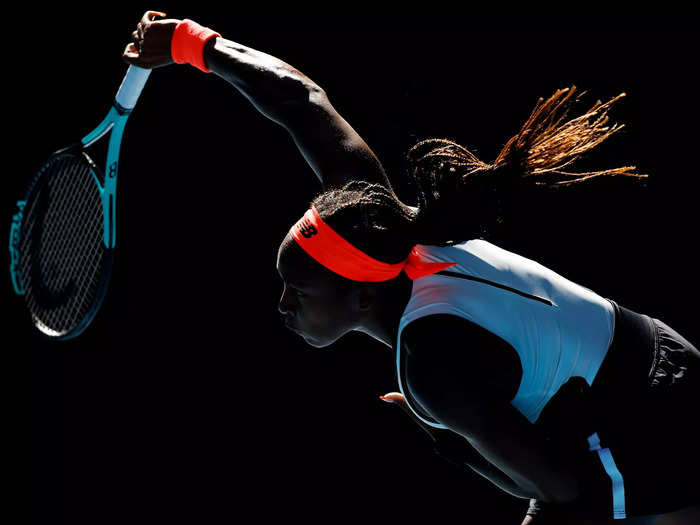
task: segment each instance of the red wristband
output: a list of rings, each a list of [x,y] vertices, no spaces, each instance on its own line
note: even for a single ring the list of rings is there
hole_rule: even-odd
[[[179,64],[188,63],[207,73],[212,73],[206,66],[203,54],[204,47],[208,40],[215,37],[220,37],[220,34],[208,28],[204,27],[189,19],[185,19],[178,23],[173,34],[171,42],[171,55],[174,61]]]

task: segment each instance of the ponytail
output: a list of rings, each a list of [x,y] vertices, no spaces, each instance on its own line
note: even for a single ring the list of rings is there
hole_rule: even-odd
[[[512,204],[514,196],[522,198],[524,190],[536,186],[551,189],[579,184],[601,176],[623,176],[641,179],[648,175],[634,173],[635,167],[629,166],[597,171],[573,172],[568,170],[578,159],[624,127],[620,124],[608,125],[608,111],[615,102],[625,96],[624,92],[603,104],[599,100],[585,113],[577,117],[565,120],[574,103],[579,101],[585,91],[574,98],[576,86],[558,90],[547,100],[541,98],[518,133],[509,139],[493,163],[487,164],[461,145],[446,139],[430,139],[419,142],[407,152],[408,172],[417,187],[419,210],[415,226],[424,244],[449,244],[486,233],[489,228],[502,222],[504,207]]]
[[[607,126],[608,120],[607,112],[615,102],[625,96],[624,92],[603,104],[598,100],[585,114],[562,123],[572,106],[571,100],[576,90],[575,86],[568,88],[558,90],[546,101],[540,98],[532,113],[519,132],[508,141],[490,168],[496,172],[503,169],[511,171],[515,176],[525,179],[533,178],[534,184],[548,186],[565,186],[580,183],[603,175],[620,175],[646,179],[647,175],[634,173],[635,166],[628,166],[606,170],[586,172],[570,172],[564,170],[585,153],[591,150],[625,126],[621,124],[615,124],[611,127]],[[578,102],[585,92],[577,96],[574,102]]]

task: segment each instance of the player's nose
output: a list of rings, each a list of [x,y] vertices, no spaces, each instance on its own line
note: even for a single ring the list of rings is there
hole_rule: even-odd
[[[278,310],[280,313],[285,315],[290,313],[292,308],[288,291],[286,289],[281,295],[278,304]]]

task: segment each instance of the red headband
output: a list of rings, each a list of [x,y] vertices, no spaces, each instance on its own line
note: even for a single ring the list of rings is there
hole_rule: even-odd
[[[390,264],[379,261],[365,254],[344,239],[322,220],[322,219],[313,205],[304,215],[290,230],[290,234],[301,247],[314,259],[328,269],[346,278],[357,281],[370,282],[386,281],[392,279],[404,270],[409,278],[413,280],[438,272],[457,263],[448,262],[444,263],[421,262],[419,253],[415,247],[411,251],[408,257],[402,262]]]

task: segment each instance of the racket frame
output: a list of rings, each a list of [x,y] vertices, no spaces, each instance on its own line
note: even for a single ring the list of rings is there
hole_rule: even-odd
[[[131,65],[128,70],[116,95],[114,103],[101,123],[81,140],[82,148],[86,149],[111,131],[107,153],[103,184],[93,169],[92,174],[101,196],[104,218],[104,243],[107,248],[114,248],[116,243],[116,187],[119,163],[119,157],[122,139],[126,123],[150,74],[150,70]]]
[[[80,141],[84,149],[96,142],[111,130],[103,179],[105,183],[101,183],[95,169],[95,163],[92,163],[91,170],[94,180],[98,188],[103,206],[104,222],[103,229],[104,243],[107,248],[114,248],[116,241],[116,186],[118,171],[119,155],[123,133],[130,111],[121,112],[116,106],[112,106],[107,115],[97,127]]]
[[[17,211],[12,219],[9,242],[11,279],[16,295],[24,295],[25,291],[18,265],[20,257],[19,249],[24,208],[35,188],[44,174],[44,167],[53,157],[66,153],[83,156],[89,164],[91,173],[99,191],[103,212],[103,242],[107,251],[105,263],[96,295],[90,308],[75,328],[64,334],[56,332],[32,314],[32,320],[41,333],[55,340],[71,339],[83,332],[94,318],[103,301],[111,275],[113,252],[116,242],[116,189],[121,143],[126,123],[150,74],[151,70],[131,65],[128,69],[112,105],[102,122],[77,143],[53,153],[34,177],[29,184],[23,200],[17,201]],[[109,140],[104,173],[87,154],[85,150],[111,131],[111,135]]]

